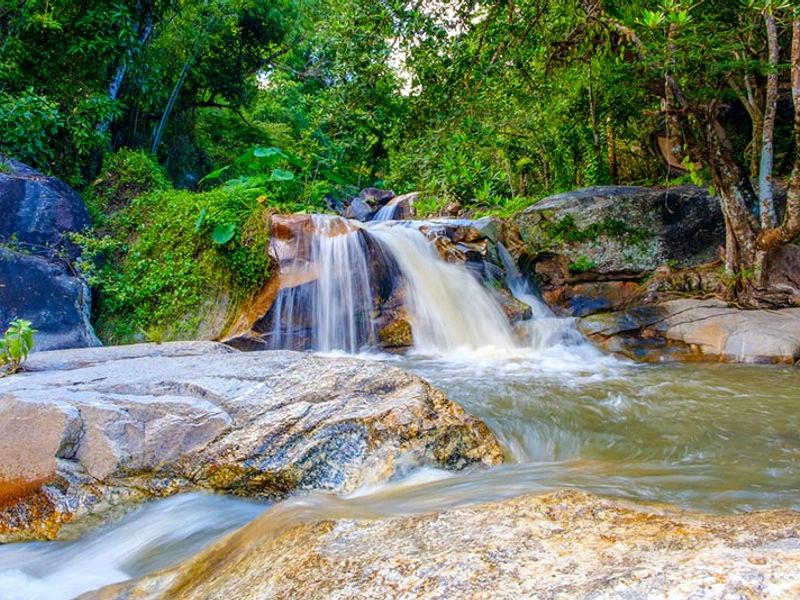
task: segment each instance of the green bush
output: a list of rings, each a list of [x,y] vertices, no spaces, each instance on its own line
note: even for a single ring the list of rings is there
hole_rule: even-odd
[[[130,204],[132,200],[144,194],[158,190],[165,190],[171,187],[165,172],[152,155],[142,150],[121,149],[115,153],[107,155],[104,160],[101,174],[92,184],[85,194],[85,200],[95,221],[101,220],[103,213],[116,210]]]
[[[32,322],[20,319],[15,319],[10,322],[9,326],[4,335],[0,340],[0,368],[4,369],[6,374],[12,374],[20,370],[34,344],[33,338],[36,330],[32,328]]]
[[[241,189],[221,188],[201,193],[173,190],[157,190],[137,198],[109,218],[106,236],[75,236],[84,249],[84,269],[91,284],[99,294],[95,317],[97,332],[106,342],[119,343],[138,340],[148,331],[163,330],[165,339],[192,338],[206,313],[222,295],[235,302],[259,289],[268,275],[268,211],[257,192]],[[230,235],[214,235],[224,228]]]

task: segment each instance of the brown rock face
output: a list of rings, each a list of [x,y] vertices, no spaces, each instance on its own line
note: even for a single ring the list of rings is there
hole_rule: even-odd
[[[655,507],[635,507],[575,492],[562,492],[449,510],[442,513],[375,520],[357,520],[346,514],[336,519],[276,530],[271,512],[175,569],[133,584],[121,584],[88,596],[93,599],[163,597],[182,599],[333,598],[433,598],[506,599],[531,598],[677,598],[710,599],[729,598],[796,598],[800,596],[800,512],[774,512],[732,516],[716,516]]]
[[[379,330],[378,334],[382,346],[386,348],[404,348],[411,347],[413,343],[412,327],[406,319],[398,319]]]
[[[192,489],[208,489],[245,496],[280,498],[297,490],[321,489],[342,492],[390,477],[400,462],[457,469],[473,464],[501,462],[499,445],[487,427],[416,376],[385,365],[350,359],[323,358],[291,352],[239,353],[219,343],[175,343],[33,354],[29,364],[31,371],[0,379],[0,541],[53,538],[65,522],[98,514],[121,505]]]

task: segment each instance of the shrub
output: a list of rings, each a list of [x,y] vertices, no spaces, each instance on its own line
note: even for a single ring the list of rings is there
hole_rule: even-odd
[[[33,338],[36,330],[32,328],[32,322],[20,319],[15,319],[10,322],[9,326],[4,335],[0,340],[0,367],[5,369],[6,374],[12,374],[20,370],[22,366],[33,346]]]
[[[224,294],[234,302],[259,289],[268,275],[268,213],[256,190],[221,188],[209,192],[197,193],[174,190],[158,190],[137,198],[109,218],[106,236],[75,236],[84,251],[83,268],[91,284],[99,293],[95,316],[97,331],[105,341],[116,343],[138,340],[144,332],[162,329],[164,339],[192,337],[208,309]],[[226,236],[218,235],[222,229]]]
[[[128,205],[136,198],[144,194],[158,190],[166,190],[171,187],[165,172],[152,155],[144,151],[139,150],[121,149],[115,153],[107,155],[104,160],[101,174],[93,183],[85,195],[85,199],[95,221],[101,220],[104,212],[117,210]]]

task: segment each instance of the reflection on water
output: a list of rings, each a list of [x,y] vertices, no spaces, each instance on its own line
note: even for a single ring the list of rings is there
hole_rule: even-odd
[[[570,487],[603,495],[669,503],[704,511],[731,512],[770,508],[800,508],[800,369],[715,365],[635,365],[604,356],[587,345],[557,345],[544,351],[512,354],[502,350],[448,354],[448,358],[421,356],[369,356],[421,374],[490,426],[504,447],[508,463],[496,468],[455,473],[427,468],[419,469],[397,481],[364,489],[344,498],[319,493],[280,502],[263,514],[254,526],[241,530],[225,551],[245,552],[250,544],[299,523],[334,518],[378,519],[397,515],[438,511],[451,507]],[[75,542],[0,546],[0,599],[66,599],[109,583],[148,573],[186,558],[220,534],[239,527],[263,510],[263,506],[227,498],[193,494],[151,503],[117,524]]]

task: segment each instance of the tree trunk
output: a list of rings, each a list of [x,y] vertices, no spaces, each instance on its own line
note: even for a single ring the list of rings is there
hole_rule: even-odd
[[[765,229],[777,227],[777,218],[774,206],[772,177],[773,173],[774,153],[773,143],[778,91],[778,73],[779,51],[778,35],[775,17],[772,10],[768,9],[765,16],[765,20],[769,50],[767,83],[762,130],[761,154],[760,158],[758,179],[759,185],[759,205],[761,226]]]
[[[148,11],[144,24],[137,38],[137,45],[133,48],[128,49],[125,53],[116,69],[113,77],[108,89],[108,96],[113,101],[117,99],[128,70],[132,58],[142,50],[149,40],[154,28],[152,11]],[[111,118],[107,118],[98,123],[96,130],[97,132],[103,134],[108,130],[111,122]]]

